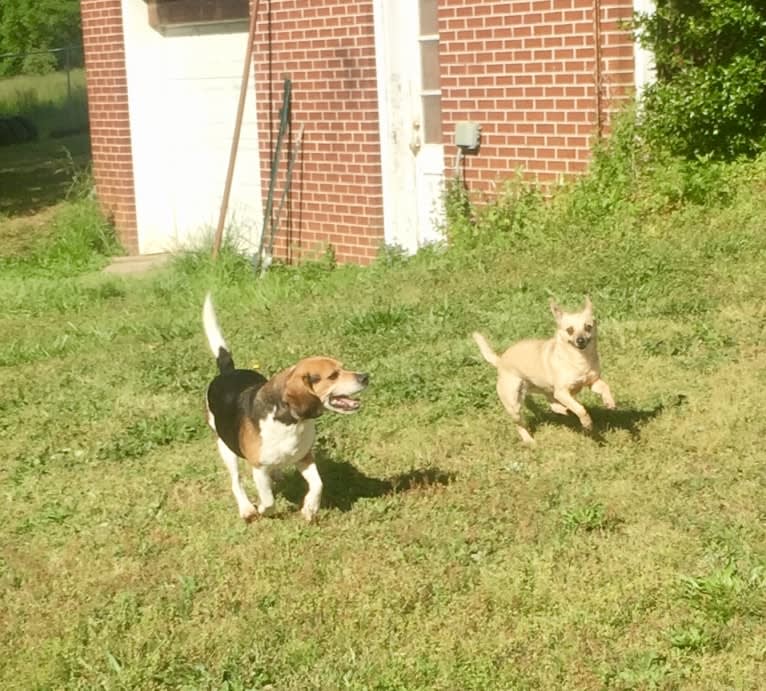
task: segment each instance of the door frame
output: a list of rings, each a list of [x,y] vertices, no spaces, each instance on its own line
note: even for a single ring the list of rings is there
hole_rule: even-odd
[[[419,33],[417,29],[418,15],[418,0],[372,0],[379,124],[379,136],[383,209],[384,243],[403,245],[406,250],[413,252],[424,245],[441,239],[436,231],[430,227],[431,217],[438,218],[442,216],[443,209],[433,209],[434,205],[442,206],[440,200],[428,196],[427,176],[434,177],[434,170],[438,168],[438,174],[443,180],[444,168],[444,144],[421,144],[418,155],[414,154],[410,160],[413,183],[412,196],[406,203],[412,204],[411,210],[415,221],[414,236],[402,239],[395,210],[406,200],[397,199],[397,187],[393,179],[398,170],[397,149],[393,142],[392,133],[395,119],[391,110],[395,107],[390,81],[392,62],[388,51],[390,43],[386,31],[393,30],[386,20],[399,12],[391,9],[394,2],[414,17],[415,27],[411,36],[406,35],[405,40],[412,40],[413,44],[406,49],[418,58],[414,74],[410,81],[415,87],[417,94],[409,105],[414,110],[421,125],[420,138],[422,134],[423,115],[421,98]],[[412,131],[404,131],[399,134],[409,142],[413,135]]]
[[[383,4],[388,0],[372,0],[373,10],[374,46],[375,50],[378,105],[379,135],[383,208],[384,241],[386,245],[394,244],[395,240],[394,224],[395,220],[393,215],[389,210],[389,203],[392,202],[393,187],[389,171],[393,170],[393,162],[394,152],[388,135],[391,130],[392,122],[390,107],[390,91],[388,79],[389,66],[383,15],[384,11]]]

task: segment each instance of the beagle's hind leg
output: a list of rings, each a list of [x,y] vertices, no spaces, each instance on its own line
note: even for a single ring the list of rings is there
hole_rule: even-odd
[[[230,475],[232,492],[236,499],[240,516],[247,522],[251,521],[258,515],[254,506],[253,506],[239,480],[238,458],[236,454],[230,450],[222,440],[218,437],[217,444],[219,453]]]
[[[269,516],[273,514],[275,510],[275,500],[272,488],[272,478],[268,469],[260,466],[254,466],[252,470],[254,483],[255,483],[259,497],[258,512],[264,516]]]

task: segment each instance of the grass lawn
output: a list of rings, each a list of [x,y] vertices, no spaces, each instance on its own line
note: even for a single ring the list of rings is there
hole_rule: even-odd
[[[7,689],[647,689],[760,689],[766,667],[766,471],[766,373],[764,281],[766,274],[766,164],[760,162],[686,176],[668,169],[650,183],[634,182],[611,195],[602,178],[543,206],[521,200],[493,207],[477,221],[497,230],[445,251],[426,250],[410,260],[387,252],[369,269],[319,263],[254,277],[247,262],[228,253],[213,267],[204,255],[190,255],[146,278],[120,278],[93,272],[99,258],[73,259],[73,239],[2,264],[0,330],[0,687]],[[298,511],[305,484],[294,472],[280,482],[277,517],[242,524],[203,415],[203,391],[214,371],[199,320],[205,290],[213,290],[220,321],[238,363],[273,372],[305,355],[325,352],[372,374],[361,412],[353,416],[324,416],[319,424],[318,463],[326,487],[319,525],[305,526]],[[595,420],[593,437],[533,401],[527,415],[539,445],[524,449],[494,393],[494,372],[481,358],[468,334],[478,327],[498,349],[521,337],[550,335],[549,295],[576,308],[588,292],[600,319],[600,348],[604,374],[619,404],[608,412],[591,393],[580,396]],[[88,208],[75,206],[53,237],[88,219]]]

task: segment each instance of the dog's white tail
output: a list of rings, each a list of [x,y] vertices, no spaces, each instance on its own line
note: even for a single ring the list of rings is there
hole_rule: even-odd
[[[482,355],[488,363],[497,368],[499,358],[498,357],[484,337],[479,332],[475,332],[471,335],[477,344]]]
[[[210,291],[205,296],[202,315],[205,334],[214,357],[215,357],[221,371],[233,369],[233,363],[230,351],[225,341],[218,323],[212,301]]]

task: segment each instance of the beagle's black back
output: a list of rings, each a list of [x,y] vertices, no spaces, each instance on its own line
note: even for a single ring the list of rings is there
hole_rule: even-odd
[[[230,355],[228,361],[232,366],[225,368],[221,367],[219,354],[219,367],[222,371],[209,385],[207,393],[208,407],[213,416],[216,432],[230,450],[242,457],[243,455],[239,445],[239,436],[240,424],[242,420],[253,415],[256,394],[268,380],[261,374],[255,370],[234,369]]]

